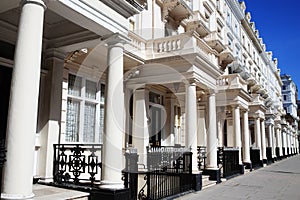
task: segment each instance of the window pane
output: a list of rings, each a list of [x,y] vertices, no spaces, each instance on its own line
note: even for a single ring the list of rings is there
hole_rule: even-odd
[[[97,84],[94,82],[87,80],[86,83],[86,98],[95,99],[96,99],[97,88]]]
[[[78,142],[79,126],[79,115],[80,103],[76,101],[71,101],[73,100],[68,99],[67,106],[67,111],[66,130],[66,135],[65,140],[69,142]]]
[[[100,131],[99,138],[100,136],[99,140],[102,145],[103,138],[104,128],[104,106],[101,106],[100,109]]]
[[[68,85],[68,94],[76,96],[81,96],[81,90],[82,78],[71,74],[69,74]]]
[[[105,85],[103,84],[101,84],[101,97],[100,101],[103,102],[104,102],[105,96]]]
[[[95,136],[95,123],[96,109],[96,105],[88,103],[85,103],[84,121],[83,139],[83,142],[94,142]]]

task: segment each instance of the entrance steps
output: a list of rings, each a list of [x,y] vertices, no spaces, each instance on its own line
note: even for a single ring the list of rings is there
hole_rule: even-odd
[[[216,185],[216,181],[209,180],[209,175],[202,175],[202,190],[206,189],[215,185]]]

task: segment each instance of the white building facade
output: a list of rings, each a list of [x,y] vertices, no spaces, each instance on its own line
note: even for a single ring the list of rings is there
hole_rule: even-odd
[[[285,119],[283,81],[281,77],[277,59],[272,57],[272,52],[268,52],[244,3],[236,0],[122,0],[118,1],[96,0],[75,1],[71,0],[46,1],[41,0],[3,0],[0,4],[0,84],[3,101],[1,109],[1,144],[7,150],[6,161],[3,167],[1,199],[33,199],[32,178],[37,176],[45,183],[57,182],[73,180],[77,184],[81,183],[78,178],[80,174],[86,174],[81,163],[85,159],[90,161],[88,171],[92,178],[87,181],[93,182],[96,175],[99,179],[99,188],[123,189],[123,170],[128,164],[123,154],[133,151],[138,156],[136,162],[139,172],[149,170],[149,156],[151,152],[163,152],[166,148],[179,148],[192,153],[188,169],[198,179],[197,173],[208,175],[210,180],[220,182],[220,177],[237,173],[244,173],[244,169],[268,164],[282,158],[299,152],[297,129]],[[224,171],[226,163],[225,154],[230,154],[235,161],[235,171]],[[65,166],[67,161],[62,159],[69,159],[74,173],[70,177],[61,166]],[[65,154],[71,145],[78,149],[80,145],[84,145],[77,154]],[[89,156],[83,152],[82,148],[91,153]],[[200,149],[204,149],[204,154],[200,157]],[[93,170],[101,168],[101,173]],[[100,153],[93,148],[101,149]]]

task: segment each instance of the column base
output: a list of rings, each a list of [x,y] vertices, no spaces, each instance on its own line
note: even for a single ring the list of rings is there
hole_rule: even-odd
[[[246,169],[250,169],[251,172],[252,170],[252,163],[250,162],[245,162],[243,163]]]
[[[124,184],[123,182],[119,182],[105,181],[101,181],[101,185],[98,187],[101,189],[113,189],[117,190],[120,189],[124,189]]]
[[[243,164],[240,164],[239,166],[240,170],[240,174],[244,174],[244,169],[245,169]]]
[[[91,191],[90,192],[90,198],[93,199],[99,199],[112,200],[119,199],[126,200],[130,200],[130,189],[128,188],[117,189],[113,188],[101,188],[101,187],[98,189],[94,189]]]
[[[263,159],[262,161],[263,167],[267,166],[268,162],[268,160],[267,159]]]
[[[193,189],[196,191],[198,191],[202,190],[202,175],[199,171],[199,173],[193,173],[192,176]]]
[[[215,183],[219,183],[223,182],[221,180],[221,174],[220,169],[204,169],[203,171],[203,175],[209,175],[209,180],[213,180],[217,182]]]
[[[33,198],[35,195],[33,193],[29,195],[12,194],[11,194],[1,193],[1,200],[20,200],[33,199]]]

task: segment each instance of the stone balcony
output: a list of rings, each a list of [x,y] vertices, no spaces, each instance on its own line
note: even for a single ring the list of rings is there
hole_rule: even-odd
[[[187,3],[183,0],[156,0],[157,4],[160,5],[162,12],[162,18],[168,20],[169,17],[173,19],[173,20],[177,22],[181,22],[183,19],[187,19],[189,17],[193,14],[193,12]]]
[[[140,53],[142,58],[147,59],[152,59],[169,57],[176,56],[183,56],[192,54],[196,54],[205,59],[218,66],[218,58],[219,54],[214,50],[195,32],[187,32],[182,34],[161,38],[150,40],[145,40],[141,37],[134,33],[130,32],[128,36],[131,40],[131,44],[129,46],[126,50],[131,51],[136,51]]]
[[[200,36],[202,38],[206,36],[210,33],[210,30],[209,29],[203,21],[199,19],[195,19],[197,20],[188,21],[186,25],[186,29],[187,33],[189,31],[193,31],[197,32]]]
[[[232,63],[235,59],[233,53],[233,51],[230,46],[226,45],[225,47],[225,51],[224,49],[220,54],[219,59],[220,57],[220,61],[219,64],[225,69],[228,64]]]
[[[223,75],[218,78],[217,81],[218,90],[236,89],[241,89],[245,91],[247,91],[247,82],[242,79],[239,74],[231,74],[227,75]]]
[[[226,49],[226,47],[224,43],[225,42],[223,38],[220,33],[217,32],[217,31],[213,31],[215,32],[212,32],[204,38],[209,46],[214,49],[218,52],[220,53]]]

